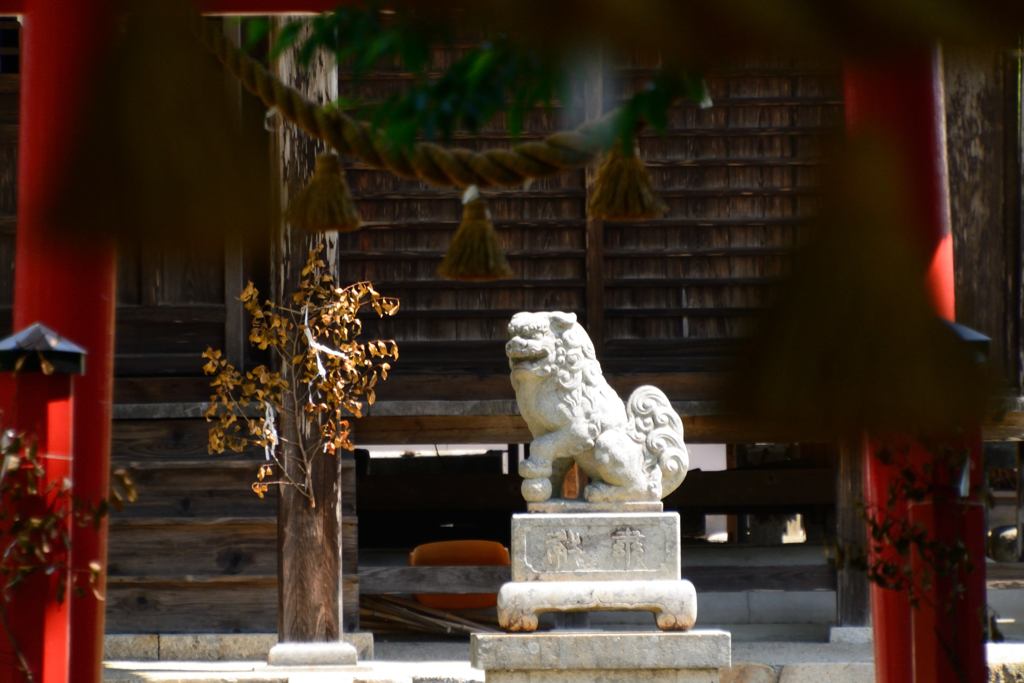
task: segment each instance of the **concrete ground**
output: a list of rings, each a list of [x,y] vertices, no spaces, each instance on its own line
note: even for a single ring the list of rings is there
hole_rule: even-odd
[[[483,672],[470,667],[468,642],[463,639],[434,640],[399,638],[378,638],[374,644],[375,660],[364,660],[352,667],[289,668],[269,667],[262,661],[107,661],[105,667],[105,683],[173,682],[204,683],[210,682],[347,683],[474,683],[484,681]],[[721,670],[721,683],[874,683],[871,643],[851,643],[742,641],[733,643],[733,667]],[[1024,680],[1024,643],[989,644],[990,682],[1001,683]]]

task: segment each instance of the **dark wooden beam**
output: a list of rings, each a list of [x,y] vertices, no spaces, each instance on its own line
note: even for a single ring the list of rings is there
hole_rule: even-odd
[[[505,398],[467,401],[451,400],[418,400],[384,401],[375,405],[370,415],[355,422],[356,443],[361,446],[436,443],[528,443],[531,439],[528,429],[516,411],[510,389]],[[778,443],[818,441],[830,438],[812,426],[759,420],[747,416],[726,414],[718,402],[707,400],[672,401],[682,416],[687,443],[744,443],[773,442]],[[433,378],[439,397],[477,389],[484,395],[504,391],[505,377],[472,379],[467,376],[449,384],[442,379],[422,376],[399,379],[387,385],[390,395],[414,396],[426,391]],[[199,419],[208,404],[204,401],[161,403],[143,401],[114,404],[113,415],[116,420],[173,419]],[[982,427],[985,441],[1024,441],[1024,399],[1010,398],[999,403]],[[203,381],[168,377],[164,386],[203,391]],[[145,399],[144,382],[125,384],[124,395]],[[652,378],[652,383],[659,384],[657,376],[637,375]]]
[[[224,352],[228,360],[241,369],[244,365],[244,357],[247,340],[245,313],[239,299],[245,283],[244,270],[244,241],[240,230],[241,226],[228,226],[224,234],[223,269],[223,282],[225,307],[224,320]],[[243,90],[239,80],[225,71],[225,87],[236,121],[240,124],[242,119],[243,103]],[[222,32],[236,45],[242,44],[241,23],[236,21],[222,21]]]
[[[586,250],[585,267],[586,271],[586,327],[599,358],[603,355],[605,336],[604,318],[605,314],[604,241],[604,222],[590,215],[589,204],[596,178],[597,167],[593,164],[585,170]],[[604,114],[604,58],[599,54],[584,65],[583,86],[584,113],[586,120],[596,120]]]
[[[863,515],[864,482],[863,477],[864,461],[867,451],[862,438],[840,442],[838,449],[838,467],[836,473],[836,534],[840,560],[837,569],[837,620],[839,626],[867,626],[870,619],[869,586],[866,572],[858,566],[857,560],[866,558],[867,549],[866,524]]]
[[[664,500],[666,509],[722,513],[761,510],[798,511],[807,507],[832,505],[835,499],[832,469],[800,469],[750,469],[707,472],[699,470],[690,472],[680,487]],[[371,515],[376,511],[403,509],[413,511],[455,510],[476,511],[522,511],[526,508],[520,490],[520,479],[515,475],[465,473],[390,475],[365,475],[358,479],[360,515]]]

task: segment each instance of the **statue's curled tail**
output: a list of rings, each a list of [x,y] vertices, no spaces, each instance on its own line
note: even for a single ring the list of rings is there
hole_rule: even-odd
[[[626,406],[628,427],[633,433],[633,439],[643,444],[645,465],[650,473],[652,484],[660,479],[661,487],[660,497],[666,496],[677,488],[685,478],[689,467],[688,452],[684,442],[684,435],[682,422],[666,395],[657,387],[646,385],[637,388],[631,395]]]

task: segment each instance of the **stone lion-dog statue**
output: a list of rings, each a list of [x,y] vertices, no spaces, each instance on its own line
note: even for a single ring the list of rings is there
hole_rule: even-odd
[[[510,322],[506,352],[519,410],[532,434],[529,457],[519,464],[519,473],[523,477],[522,494],[529,503],[549,500],[573,462],[591,478],[583,493],[589,503],[616,503],[660,500],[678,487],[688,471],[689,461],[681,420],[664,393],[653,385],[636,388],[625,405],[604,378],[591,340],[573,313],[555,312],[518,312]]]

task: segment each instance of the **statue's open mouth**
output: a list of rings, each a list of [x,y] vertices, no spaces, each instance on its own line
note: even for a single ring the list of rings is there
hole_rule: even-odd
[[[506,353],[511,363],[515,366],[542,361],[547,358],[547,352],[543,347],[537,348],[530,345],[521,340],[511,339],[506,346]]]

